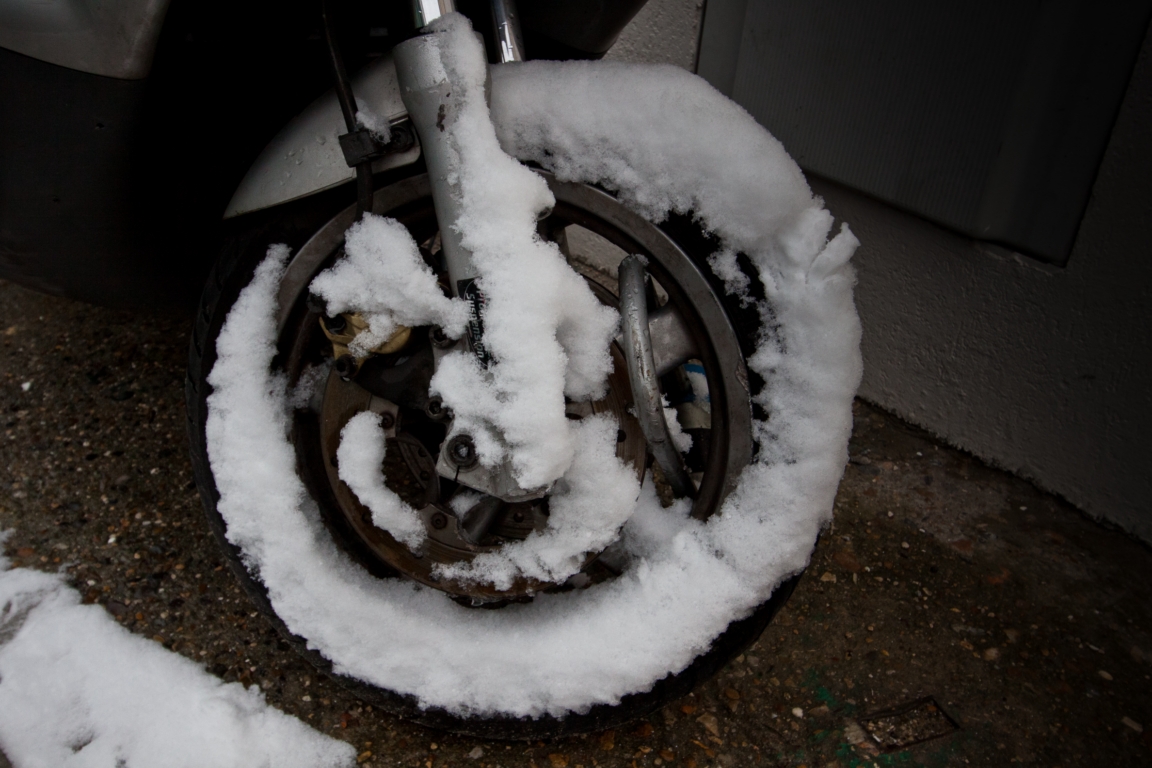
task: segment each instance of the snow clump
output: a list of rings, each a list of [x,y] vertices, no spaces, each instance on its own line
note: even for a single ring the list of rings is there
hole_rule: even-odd
[[[371,512],[373,524],[413,550],[417,549],[424,540],[426,533],[423,523],[417,512],[386,486],[382,469],[386,448],[385,436],[380,414],[364,411],[353,416],[342,429],[340,442],[337,451],[338,476]]]
[[[440,325],[450,337],[463,335],[470,313],[466,302],[444,296],[431,269],[424,262],[410,233],[397,221],[368,213],[348,230],[345,237],[345,257],[313,279],[309,290],[325,300],[328,313],[360,312],[369,323],[368,330],[357,335],[349,348],[356,355],[367,355],[370,350],[389,340],[400,326]]]
[[[193,662],[119,626],[100,605],[83,605],[79,594],[58,575],[17,568],[0,574],[0,746],[16,766],[115,766],[159,768],[249,768],[256,766],[315,768],[355,765],[355,750],[350,745],[321,734],[300,721],[267,705],[258,688],[223,682]]]
[[[532,532],[524,541],[507,543],[498,551],[483,553],[471,560],[438,566],[437,573],[445,578],[489,583],[502,590],[509,589],[518,576],[546,582],[561,582],[580,571],[588,553],[601,551],[616,539],[622,526],[633,512],[640,489],[635,471],[616,457],[617,423],[606,416],[598,414],[573,423],[576,447],[573,462],[548,499],[550,512],[546,529]]]
[[[600,303],[582,277],[571,268],[555,244],[541,239],[536,232],[537,215],[553,206],[555,201],[544,180],[504,152],[492,126],[485,94],[488,66],[482,45],[465,17],[452,13],[431,24],[427,44],[438,45],[447,77],[462,104],[444,122],[446,140],[458,159],[455,169],[460,197],[460,218],[452,225],[462,233],[462,245],[471,253],[485,300],[483,343],[495,362],[482,371],[472,354],[457,351],[441,361],[431,386],[455,412],[454,430],[472,434],[481,464],[493,468],[508,460],[515,478],[524,489],[546,487],[569,469],[576,449],[576,435],[565,416],[564,397],[580,400],[601,396],[612,365],[609,346],[618,329],[617,311]]]

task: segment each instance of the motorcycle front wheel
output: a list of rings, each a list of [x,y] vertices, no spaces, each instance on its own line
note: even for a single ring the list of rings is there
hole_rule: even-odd
[[[427,369],[433,329],[417,329],[403,353],[377,362],[375,378],[344,378],[333,369],[332,350],[321,324],[323,309],[308,297],[309,281],[341,256],[345,231],[355,221],[355,209],[336,191],[253,215],[233,232],[205,292],[191,345],[187,398],[195,474],[212,528],[245,592],[299,653],[373,705],[420,724],[490,738],[537,739],[611,728],[647,714],[690,692],[753,643],[792,592],[799,573],[782,583],[750,615],[733,622],[686,667],[612,703],[598,703],[582,711],[527,717],[488,712],[476,715],[425,704],[415,696],[370,683],[337,670],[311,639],[293,632],[277,612],[267,586],[254,572],[217,506],[220,498],[206,436],[211,388],[207,379],[217,359],[217,340],[228,315],[271,245],[283,243],[294,253],[277,285],[277,352],[273,365],[291,390],[308,377],[320,379],[290,412],[290,435],[299,474],[336,546],[375,579],[411,581],[473,610],[507,610],[548,592],[593,589],[617,576],[624,565],[613,551],[589,553],[582,573],[560,585],[521,582],[504,591],[473,582],[452,583],[437,579],[431,568],[498,547],[548,523],[538,509],[506,507],[484,542],[466,542],[446,498],[462,489],[427,482],[445,431],[428,412]],[[674,310],[691,339],[691,355],[663,375],[660,386],[671,404],[707,411],[688,427],[695,447],[685,458],[698,488],[690,514],[700,521],[715,515],[752,458],[752,409],[744,357],[753,351],[760,317],[728,296],[705,262],[716,246],[688,217],[674,217],[658,226],[631,212],[605,191],[584,184],[563,183],[543,172],[557,201],[540,234],[559,243],[604,303],[616,303],[613,262],[630,253],[644,256],[651,279],[650,301]],[[340,430],[354,414],[370,408],[374,389],[395,393],[404,429],[390,439],[407,444],[386,465],[389,486],[416,506],[424,502],[430,548],[417,556],[372,524],[370,516],[337,475],[334,456]],[[426,174],[390,178],[375,194],[373,212],[399,220],[434,260],[438,229]],[[569,404],[569,418],[608,410],[619,422],[618,454],[668,499],[668,490],[650,464],[640,430],[630,414],[631,394],[618,347],[609,396],[594,404]]]

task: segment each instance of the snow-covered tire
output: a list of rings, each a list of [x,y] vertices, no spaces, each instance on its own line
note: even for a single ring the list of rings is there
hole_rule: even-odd
[[[273,608],[266,586],[246,568],[243,551],[227,537],[227,525],[215,504],[219,497],[208,456],[205,430],[208,413],[207,396],[211,390],[206,380],[216,358],[215,341],[228,314],[272,244],[284,243],[296,252],[332,214],[347,206],[343,196],[329,195],[252,217],[251,221],[233,229],[204,292],[193,334],[186,391],[195,473],[211,528],[227,556],[228,563],[248,595],[299,654],[355,692],[361,698],[402,717],[430,726],[490,738],[535,739],[608,729],[643,716],[692,691],[753,643],[787,600],[801,574],[793,575],[750,615],[731,624],[688,668],[660,680],[651,690],[627,695],[616,705],[596,705],[588,711],[560,717],[546,716],[533,719],[495,716],[465,717],[437,708],[421,708],[414,697],[398,694],[336,671],[331,661],[311,647],[307,639],[292,633]],[[715,248],[714,243],[687,217],[677,216],[663,224],[663,229],[688,253],[702,264]],[[759,317],[728,296],[725,308],[741,330],[742,352],[752,352]],[[362,546],[348,531],[332,529],[343,548],[356,553]],[[710,272],[706,272],[722,297],[724,287]],[[361,553],[361,561],[372,568],[372,560]]]
[[[758,453],[713,519],[665,542],[685,556],[628,576],[642,594],[645,580],[677,572],[691,585],[698,566],[719,581],[683,598],[686,616],[708,599],[716,603],[698,629],[691,629],[662,672],[623,691],[609,680],[585,701],[549,701],[548,691],[527,691],[509,712],[468,688],[457,703],[438,690],[382,684],[333,647],[323,631],[300,631],[298,607],[282,582],[269,585],[265,546],[274,545],[222,499],[244,481],[244,452],[209,451],[212,413],[210,375],[221,356],[217,344],[234,307],[253,303],[251,292],[284,274],[265,257],[271,244],[284,244],[294,253],[350,205],[349,190],[335,190],[239,220],[207,285],[193,335],[186,393],[194,468],[210,524],[247,593],[299,652],[367,701],[421,724],[491,738],[535,739],[610,728],[646,714],[693,689],[753,643],[793,590],[830,510],[846,458],[851,399],[859,379],[859,329],[851,298],[852,273],[846,262],[856,243],[847,231],[827,242],[831,220],[778,144],[742,112],[694,78],[672,69],[640,70],[599,65],[595,68],[535,64],[504,69],[493,81],[493,112],[507,151],[550,168],[567,183],[595,182],[613,190],[625,207],[659,222],[660,230],[698,267],[721,304],[749,367],[746,383]],[[741,168],[723,167],[734,150],[689,142],[674,146],[660,137],[675,134],[677,120],[707,107],[712,122],[730,129]],[[644,167],[654,154],[635,156],[621,140],[604,151],[606,140],[640,125],[661,126],[649,138],[666,164],[687,163],[700,182],[696,195],[661,170]],[[633,112],[621,116],[625,124],[583,125],[577,108],[552,101],[550,91],[567,87],[569,94],[592,88],[596,99],[629,99]],[[329,524],[325,534],[350,556],[333,566],[333,584],[343,579],[374,599],[372,579],[392,580],[387,568],[363,569],[354,537]],[[283,393],[283,383],[268,374],[277,341],[274,317],[254,328],[252,372],[268,378],[254,386]],[[252,431],[274,436],[284,428],[274,407],[263,424],[258,414],[229,412],[229,418],[251,418]],[[398,175],[378,181],[378,189],[412,182]],[[316,518],[314,500],[305,499],[300,519]],[[653,610],[653,621],[666,623],[673,608]],[[788,186],[748,198],[758,185]],[[664,102],[679,103],[679,115],[662,114]],[[321,529],[314,519],[305,526],[313,539]],[[709,161],[714,167],[713,177],[699,176]],[[232,387],[219,378],[215,392]],[[273,458],[249,455],[258,464]]]

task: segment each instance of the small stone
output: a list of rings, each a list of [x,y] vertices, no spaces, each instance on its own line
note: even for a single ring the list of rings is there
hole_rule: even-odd
[[[910,544],[907,542],[901,542],[901,548],[904,549],[910,549]]]
[[[844,738],[849,744],[854,745],[865,743],[868,737],[864,729],[857,723],[853,721],[849,721],[845,726],[844,731]]]
[[[667,748],[660,750],[660,755],[663,760],[667,762],[671,762],[675,759],[675,755],[673,751]]]
[[[1014,643],[1018,641],[1020,634],[1019,630],[1011,629],[1006,629],[1005,634],[1007,638],[1008,643]]]
[[[801,720],[804,716],[803,708],[796,707],[791,710],[793,716]]]
[[[837,579],[836,575],[830,572],[826,571],[820,578],[820,582],[836,583]]]
[[[809,716],[814,717],[820,717],[829,714],[830,710],[827,705],[821,705],[816,707],[809,710]]]
[[[1128,727],[1137,733],[1142,733],[1144,729],[1142,725],[1128,717],[1124,716],[1121,720],[1121,723]]]
[[[467,757],[473,760],[477,760],[484,756],[484,751],[482,747],[476,745],[467,755]]]
[[[713,735],[719,737],[720,734],[718,720],[714,715],[706,713],[697,718],[697,722],[704,726],[707,731]]]
[[[550,753],[548,756],[552,768],[566,768],[569,763],[569,758],[565,755],[561,753]]]
[[[1001,654],[1000,650],[994,646],[986,649],[983,653],[984,660],[989,661],[994,661],[999,659]]]
[[[601,733],[599,740],[599,746],[604,751],[611,751],[614,747],[615,730],[608,730]]]
[[[1098,675],[1105,680],[1109,681],[1113,681],[1113,676],[1108,672],[1102,669],[1098,671]]]
[[[697,709],[696,705],[692,704],[685,704],[680,707],[682,713],[689,715],[693,714]]]
[[[728,688],[724,690],[724,694],[728,699],[733,700],[739,700],[740,696],[739,692],[733,688]]]
[[[633,735],[639,738],[650,738],[654,731],[653,725],[649,722],[643,722],[636,730]]]
[[[359,754],[357,758],[357,763],[361,764],[365,762],[372,757],[372,751],[366,750]]]
[[[832,557],[833,561],[839,566],[852,573],[857,573],[862,570],[862,566],[854,553],[844,550],[837,550]]]

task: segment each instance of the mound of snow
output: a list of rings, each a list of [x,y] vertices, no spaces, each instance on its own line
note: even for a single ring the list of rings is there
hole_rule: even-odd
[[[258,689],[221,681],[194,663],[122,628],[98,605],[82,605],[79,594],[55,575],[17,568],[0,575],[0,746],[16,766],[123,766],[127,768],[222,768],[354,766],[354,749],[267,705]]]

